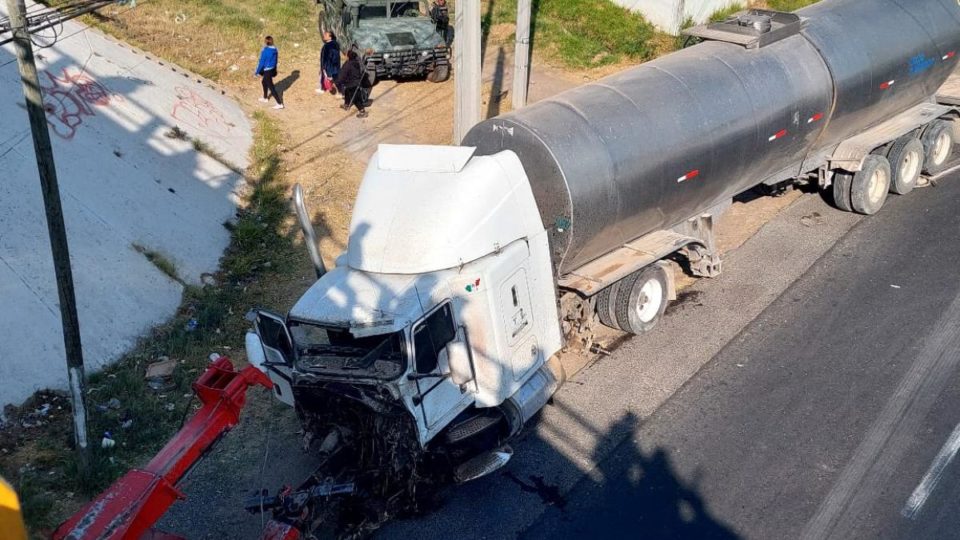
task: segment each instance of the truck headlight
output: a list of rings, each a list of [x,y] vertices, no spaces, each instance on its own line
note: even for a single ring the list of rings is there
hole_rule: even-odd
[[[383,56],[384,59],[386,60],[390,58],[390,54],[389,53],[385,53]]]
[[[428,51],[422,51],[421,56],[425,58],[429,56],[430,52]]]

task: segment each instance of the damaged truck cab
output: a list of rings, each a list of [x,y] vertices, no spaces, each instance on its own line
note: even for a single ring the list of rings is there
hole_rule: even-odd
[[[545,404],[560,383],[559,369],[548,367],[547,360],[562,347],[547,233],[540,220],[531,187],[517,156],[509,151],[474,157],[472,148],[382,145],[366,172],[356,201],[347,251],[299,300],[285,318],[262,311],[257,314],[256,333],[248,335],[248,357],[273,378],[277,398],[291,405],[307,395],[332,392],[361,404],[373,414],[402,410],[415,430],[416,441],[426,450],[480,436],[486,442],[458,455],[464,463],[479,456],[483,461],[456,473],[462,480],[504,463],[502,444]],[[432,208],[432,212],[415,212],[413,208]]]

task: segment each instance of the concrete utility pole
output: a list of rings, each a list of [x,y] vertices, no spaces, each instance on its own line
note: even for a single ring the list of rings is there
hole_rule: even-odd
[[[525,106],[527,101],[529,77],[530,41],[531,9],[532,0],[518,0],[516,31],[515,62],[512,93],[512,107],[514,111]]]
[[[90,463],[86,423],[84,367],[74,289],[67,239],[52,149],[29,30],[27,26],[25,0],[6,0],[13,32],[14,41],[39,172],[58,290],[74,422],[74,432],[80,472],[83,479],[88,476]]]
[[[481,59],[480,0],[462,0],[457,2],[455,9],[455,29],[453,53],[454,57],[455,101],[453,143],[459,145],[468,131],[481,120],[481,98],[480,94],[481,76]]]

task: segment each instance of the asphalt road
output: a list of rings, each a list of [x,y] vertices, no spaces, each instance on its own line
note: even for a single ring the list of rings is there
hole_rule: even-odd
[[[814,196],[801,198],[727,259],[723,278],[699,282],[653,333],[630,341],[564,387],[527,438],[516,444],[517,457],[502,473],[450,490],[445,506],[425,517],[392,523],[381,532],[380,537],[537,538],[960,538],[960,464],[948,460],[960,445],[960,243],[960,178],[959,174],[904,197],[892,197],[879,215],[864,219],[832,210]]]
[[[949,462],[960,441],[960,269],[960,176],[933,187],[890,202],[879,215],[862,221],[774,302],[692,380],[598,464],[594,478],[583,478],[566,496],[567,506],[550,508],[521,535],[522,539],[585,536],[663,538],[960,538],[960,463]]]

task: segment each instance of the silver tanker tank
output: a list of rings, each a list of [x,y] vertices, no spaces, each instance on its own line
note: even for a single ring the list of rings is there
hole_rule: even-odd
[[[794,177],[819,166],[823,156],[843,139],[931,97],[955,67],[960,46],[960,6],[956,0],[827,0],[797,12],[802,21],[795,33],[755,49],[720,41],[708,41],[481,123],[470,131],[462,144],[477,147],[477,154],[492,154],[508,148],[518,155],[531,181],[544,224],[550,231],[557,274],[564,274],[644,234],[679,223],[767,179]]]

